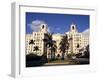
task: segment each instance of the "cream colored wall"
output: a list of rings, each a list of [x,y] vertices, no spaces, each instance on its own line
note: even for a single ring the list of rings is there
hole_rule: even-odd
[[[32,45],[26,44],[26,54],[33,53],[37,53],[35,54],[40,56],[43,55],[44,51],[44,45],[45,47],[43,39],[46,38],[45,33],[47,32],[47,28],[44,28],[48,26],[45,25],[43,30],[42,31],[42,26],[41,24],[40,29],[38,32],[34,32],[31,34],[26,34],[26,41],[28,44],[31,39],[35,42],[34,43],[33,45],[31,44]],[[39,50],[37,51],[33,51],[34,47],[34,46],[38,46],[39,48]],[[43,23],[43,25],[44,25],[44,24]]]
[[[45,34],[47,30],[46,26],[47,28],[47,25],[45,25],[45,27],[42,31],[42,26],[40,30],[41,31],[35,32],[34,32],[31,34],[26,34],[26,43],[28,42],[29,44],[29,42],[32,38],[35,42],[35,44],[33,45],[26,44],[26,55],[27,54],[32,53],[30,52],[36,53],[36,54],[41,56],[44,52],[44,47],[45,47],[43,39],[46,38]],[[70,27],[70,31],[65,34],[67,34],[69,39],[72,37],[72,40],[68,42],[70,43],[69,47],[68,54],[73,53],[77,54],[78,52],[79,54],[79,49],[85,47],[83,46],[87,46],[89,43],[89,38],[82,35],[82,33],[78,33],[78,30],[77,30],[75,25],[73,23]],[[62,55],[61,54],[59,49],[60,45],[59,43],[61,42],[62,36],[61,34],[53,34],[52,38],[53,36],[53,40],[55,40],[56,41],[57,51],[55,55],[57,56],[58,54]],[[39,47],[39,51],[33,51],[33,48],[34,46],[38,46]],[[77,44],[81,45],[79,46],[81,47],[77,48]],[[73,27],[72,29],[73,25],[75,30],[73,30]]]
[[[56,41],[57,51],[55,55],[57,56],[59,53],[60,57],[62,55],[59,48],[60,48],[60,43],[62,38],[61,34],[54,34],[53,36],[53,40],[55,40]]]
[[[73,23],[70,27],[70,31],[67,33],[65,34],[67,34],[69,39],[72,37],[72,41],[69,41],[70,45],[69,48],[68,53],[75,53],[75,54],[79,53],[79,49],[83,48],[83,47],[88,45],[89,43],[89,38],[84,36],[83,35],[81,32],[80,34],[76,28],[76,27]],[[72,29],[72,25],[73,26],[75,27],[75,30]],[[77,44],[81,45],[79,46],[81,47],[77,48]]]
[[[25,39],[25,46],[26,44],[25,49],[26,54],[31,53],[33,50],[32,46],[33,48],[33,45],[29,45],[29,41],[33,39],[31,34],[26,34]]]

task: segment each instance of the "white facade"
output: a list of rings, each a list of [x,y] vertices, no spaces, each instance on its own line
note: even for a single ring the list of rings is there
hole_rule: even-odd
[[[76,28],[76,25],[72,24],[71,23],[70,30],[70,31],[64,34],[67,34],[68,38],[69,45],[68,54],[72,54],[71,53],[75,54],[79,53],[79,50],[87,46],[88,44],[89,46],[89,37],[84,35],[81,33],[80,34]],[[60,57],[62,55],[59,49],[60,45],[59,43],[61,42],[62,36],[61,34],[54,34],[53,36],[53,40],[57,41],[56,42],[57,50],[57,52],[55,53],[56,57],[59,53]]]
[[[46,43],[46,42],[42,40],[47,39],[49,38],[45,35],[48,34],[47,24],[41,24],[40,27],[39,31],[35,32],[34,32],[31,34],[26,34],[26,44],[25,42],[26,46],[25,45],[26,49],[26,54],[28,54],[32,53],[40,56],[44,54],[45,52],[45,54],[49,53],[50,50],[47,50]],[[70,29],[71,30],[63,35],[67,34],[68,38],[69,45],[68,54],[72,53],[76,54],[79,53],[79,49],[80,49],[87,46],[89,43],[89,37],[84,36],[83,34],[78,32],[76,28],[76,25],[72,24],[71,23]],[[61,40],[62,38],[62,34],[53,34],[52,37],[53,40],[56,41],[56,46],[57,46],[55,54],[55,56],[61,55],[59,56],[63,55],[61,54],[59,49]],[[34,42],[34,44],[29,44],[30,40],[33,40]],[[34,50],[35,45],[36,46],[38,47],[38,50]]]
[[[70,27],[70,31],[67,33],[65,34],[67,34],[69,39],[69,44],[70,42],[68,53],[72,53],[76,54],[79,53],[79,50],[84,47],[86,47],[89,43],[89,38],[85,36],[83,36],[83,34],[78,32],[75,25],[73,23]]]
[[[33,45],[29,45],[30,40],[34,39],[33,38],[31,34],[26,34],[25,39],[25,50],[26,54],[31,53],[32,53],[33,49]]]
[[[44,54],[42,53],[45,53],[46,49],[45,51],[45,42],[43,41],[46,37],[46,35],[45,35],[47,32],[47,24],[41,24],[40,27],[39,31],[35,32],[34,32],[31,34],[26,34],[26,54],[28,54],[32,53],[40,56]],[[33,44],[29,44],[29,43],[32,39],[34,43]],[[37,45],[38,49],[39,50],[35,50],[34,47],[36,47]]]
[[[60,34],[54,34],[53,36],[53,40],[56,41],[56,42],[57,49],[55,54],[56,58],[59,54],[60,57],[62,55],[59,48],[60,48],[60,44],[62,37],[62,35]]]

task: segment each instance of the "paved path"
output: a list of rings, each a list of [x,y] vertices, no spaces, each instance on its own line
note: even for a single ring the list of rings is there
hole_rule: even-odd
[[[67,61],[63,60],[65,61],[61,60],[63,61],[56,61],[58,62],[54,61],[47,63],[45,63],[44,66],[45,66],[48,65],[46,66],[55,65],[69,65],[74,64],[76,63],[72,60],[67,60],[69,61],[65,60]]]
[[[68,65],[81,64],[89,64],[89,59],[85,58],[74,58],[76,59],[72,59],[61,61],[54,62],[56,61],[53,62],[45,63],[44,66],[57,65]]]

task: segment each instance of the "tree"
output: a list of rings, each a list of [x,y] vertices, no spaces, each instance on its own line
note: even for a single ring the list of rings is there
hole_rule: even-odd
[[[84,53],[85,55],[84,56],[85,58],[89,58],[90,56],[89,45],[86,46],[86,51]]]
[[[79,50],[80,53],[75,56],[77,56],[83,58],[89,58],[90,56],[89,45],[86,46],[86,47]]]
[[[35,40],[30,40],[29,42],[29,46],[31,44],[35,44],[34,41]]]
[[[56,51],[57,48],[56,43],[55,41],[52,41],[51,51],[51,55],[53,59],[55,59],[55,55]]]
[[[52,38],[52,34],[47,34],[47,39],[44,39],[44,42],[46,42],[46,46],[48,49],[49,51],[50,49],[49,53],[50,51],[49,55],[51,58],[52,59],[56,58],[55,57],[55,54],[57,46],[56,45],[56,40],[55,42]]]
[[[66,33],[66,35],[62,37],[60,44],[60,49],[59,47],[60,51],[61,53],[62,51],[62,59],[64,59],[66,53],[67,56],[66,52],[66,50],[68,54],[69,45],[68,41],[68,37]]]
[[[36,53],[37,55],[37,51],[39,50],[39,47],[38,46],[34,46],[34,50],[32,51],[36,51]]]
[[[31,39],[28,44],[32,46],[33,48],[33,46],[35,43],[36,42],[32,39]],[[29,52],[29,54],[32,54],[34,52]]]

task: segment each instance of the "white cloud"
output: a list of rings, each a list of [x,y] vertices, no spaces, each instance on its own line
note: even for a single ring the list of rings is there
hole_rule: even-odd
[[[45,24],[45,22],[41,20],[36,20],[32,21],[32,23],[27,25],[34,31],[38,31],[40,29],[40,25],[43,24]]]
[[[65,34],[69,34],[69,31],[68,31],[66,32],[65,33]]]
[[[36,20],[32,21],[32,23],[27,25],[34,31],[39,31],[41,23],[42,24],[46,24],[44,21],[40,20]],[[50,32],[49,26],[48,28],[48,32]]]
[[[83,31],[82,34],[87,37],[89,37],[90,30],[88,29],[87,29]]]

